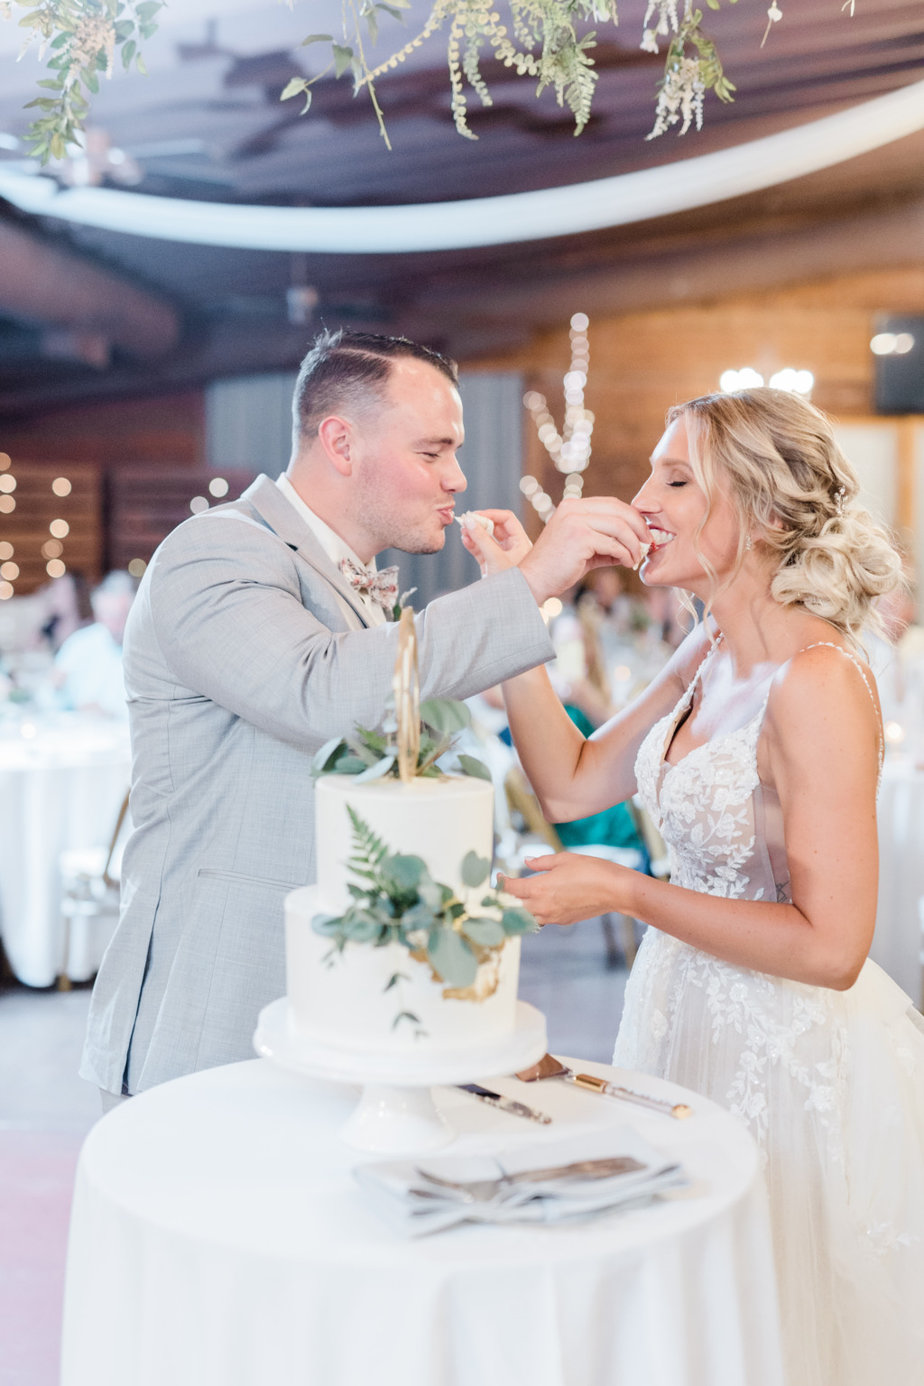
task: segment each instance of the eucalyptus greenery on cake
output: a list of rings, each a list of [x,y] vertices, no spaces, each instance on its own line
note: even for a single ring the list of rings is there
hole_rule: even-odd
[[[294,77],[280,93],[280,100],[301,100],[303,114],[311,108],[314,84],[329,76],[351,80],[355,94],[368,94],[383,138],[391,148],[375,85],[441,30],[445,33],[453,121],[460,135],[475,139],[467,118],[469,90],[487,107],[493,100],[480,66],[486,57],[533,81],[537,98],[547,87],[574,115],[576,135],[588,124],[597,76],[592,55],[599,27],[618,24],[618,0],[408,0],[342,0],[339,33],[309,33],[300,46],[320,46],[328,58],[313,77]],[[38,160],[62,159],[85,125],[90,95],[97,93],[100,74],[110,75],[117,55],[124,66],[144,69],[139,45],[154,34],[165,0],[0,0],[0,18],[17,19],[24,32],[24,48],[36,41],[51,75],[39,83],[47,92],[29,104],[42,110],[29,135]],[[687,0],[648,0],[640,47],[664,55],[664,75],[657,88],[655,123],[649,139],[679,123],[681,133],[702,122],[704,94],[711,90],[723,101],[733,100],[734,85],[724,74],[716,44],[703,28],[703,12]],[[393,22],[408,26],[409,37],[389,44],[386,57],[374,57],[382,24],[390,30]],[[779,0],[770,0],[765,36],[782,16]],[[718,10],[722,0],[705,0],[709,10]],[[841,6],[853,13],[853,0]],[[294,0],[279,0],[292,8]]]
[[[313,775],[329,773],[355,776],[358,783],[386,777],[400,778],[399,722],[392,705],[381,728],[372,729],[357,725],[351,734],[330,740],[314,756],[312,766]],[[419,704],[419,737],[410,777],[436,778],[445,773],[437,762],[452,751],[458,734],[471,726],[471,716],[466,704],[448,699],[434,698]],[[458,752],[453,758],[461,774],[491,780],[490,770],[478,758]]]
[[[497,984],[496,968],[479,989],[477,981],[480,966],[499,960],[499,951],[509,938],[536,931],[538,926],[532,915],[519,905],[506,903],[502,893],[492,890],[478,891],[489,878],[490,862],[470,850],[461,863],[461,879],[466,888],[464,900],[448,886],[434,881],[422,857],[392,852],[352,807],[347,807],[352,829],[352,853],[346,865],[357,881],[347,886],[353,902],[342,915],[318,914],[311,923],[316,932],[332,941],[341,953],[348,943],[380,947],[393,943],[403,946],[417,963],[429,963],[434,979],[446,985],[446,995],[476,1001],[491,993]],[[387,982],[386,991],[400,986],[403,975],[396,971]],[[417,1023],[417,1016],[400,1009],[394,1024],[404,1020]]]

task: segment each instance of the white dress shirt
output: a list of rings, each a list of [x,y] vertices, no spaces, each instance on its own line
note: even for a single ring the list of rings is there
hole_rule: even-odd
[[[348,558],[354,563],[371,571],[376,571],[375,558],[369,563],[364,563],[341,537],[308,506],[293,486],[287,475],[283,473],[276,479],[276,485],[308,526],[330,559],[339,570],[342,558]],[[388,618],[381,605],[366,595],[357,591],[356,595],[363,605],[372,624],[385,624]]]

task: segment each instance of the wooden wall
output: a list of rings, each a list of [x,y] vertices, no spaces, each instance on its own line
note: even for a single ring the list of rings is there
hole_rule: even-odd
[[[196,465],[204,459],[205,414],[203,393],[198,389],[149,398],[63,407],[43,414],[4,424],[0,436],[0,449],[11,455],[13,462],[83,462],[106,468],[122,464],[167,463],[178,466]]]
[[[117,501],[134,516],[132,496],[144,494],[146,476],[155,469],[171,504],[165,531],[189,515],[188,500],[208,482],[203,476],[204,442],[204,403],[201,391],[187,391],[156,398],[67,407],[2,426],[0,450],[9,460],[2,473],[13,478],[15,508],[0,515],[0,550],[18,571],[13,580],[15,595],[28,595],[50,579],[46,564],[56,558],[95,581],[111,568],[125,565],[131,557],[149,558],[149,531],[137,525],[126,531],[113,511]],[[60,540],[60,553],[48,551],[51,523],[64,519],[69,532]],[[70,494],[58,498],[51,487],[57,478],[70,480]],[[117,487],[118,478],[127,471],[137,479],[137,486]],[[171,485],[167,479],[179,474],[180,480]],[[121,531],[127,542],[115,542]]]
[[[616,316],[594,318],[593,305],[575,300],[573,309],[589,315],[590,370],[585,402],[595,415],[592,458],[585,482],[586,493],[632,495],[647,474],[649,454],[663,429],[665,410],[672,404],[716,389],[723,370],[752,365],[766,377],[783,366],[811,369],[816,379],[813,402],[840,419],[867,418],[874,410],[874,359],[868,347],[878,313],[924,313],[924,267],[855,274],[748,296],[697,302]],[[562,416],[561,377],[569,361],[568,321],[559,329],[543,334],[523,349],[477,362],[484,369],[518,369],[547,396],[556,420]],[[527,464],[557,502],[562,485],[530,428]],[[900,482],[907,503],[902,522],[910,522],[909,477]]]

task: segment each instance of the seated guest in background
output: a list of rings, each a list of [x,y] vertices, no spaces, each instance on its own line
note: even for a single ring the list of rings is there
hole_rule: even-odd
[[[44,616],[38,635],[52,653],[56,653],[71,634],[92,622],[94,617],[89,584],[81,570],[69,570],[61,576],[53,579],[36,594],[41,598]]]
[[[133,747],[132,833],[122,861],[122,917],[96,980],[81,1073],[110,1095],[127,1095],[194,1070],[249,1058],[259,1009],[285,993],[283,903],[286,892],[315,880],[312,757],[327,740],[350,732],[355,723],[380,725],[391,689],[397,642],[392,616],[399,587],[391,574],[375,572],[374,556],[390,546],[419,554],[441,550],[465,479],[456,456],[464,437],[455,366],[443,356],[403,339],[325,331],[305,358],[295,388],[293,449],[287,472],[276,481],[260,475],[239,500],[193,516],[167,537],[146,569],[126,630],[125,669]],[[440,695],[462,699],[550,658],[552,649],[539,607],[603,562],[637,563],[647,531],[643,521],[612,500],[588,499],[562,504],[522,564],[434,601],[417,620],[422,698]]]
[[[91,592],[91,602],[94,620],[68,636],[55,656],[53,678],[61,705],[69,709],[96,712],[119,719],[128,718],[122,664],[122,642],[127,618],[135,596],[137,582],[128,572],[116,570],[109,573]]]

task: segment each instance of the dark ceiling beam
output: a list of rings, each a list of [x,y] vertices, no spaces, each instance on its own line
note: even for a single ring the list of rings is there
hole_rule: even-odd
[[[761,229],[741,233],[733,225],[727,239],[712,236],[705,245],[688,239],[656,253],[616,252],[606,266],[563,274],[554,270],[554,258],[543,272],[539,290],[534,282],[480,284],[474,293],[472,282],[444,281],[437,290],[418,294],[413,310],[419,332],[437,328],[447,336],[450,349],[462,356],[473,327],[482,339],[511,321],[530,321],[534,326],[555,324],[579,307],[592,304],[596,315],[622,314],[753,293],[869,269],[920,263],[924,255],[924,198],[891,210],[817,222],[787,231]]]
[[[78,330],[105,338],[111,346],[140,359],[154,360],[173,350],[181,338],[182,322],[173,305],[38,233],[8,221],[0,220],[0,314],[29,325]]]

